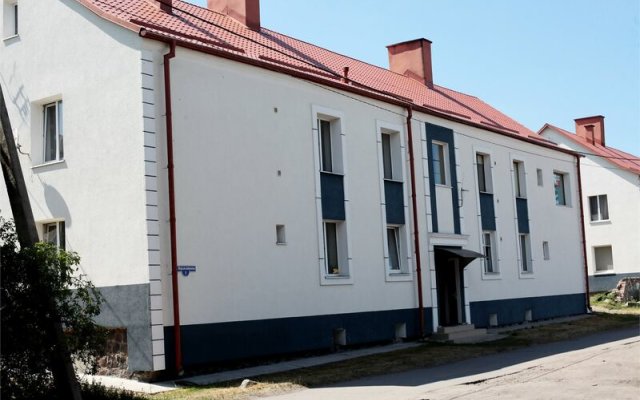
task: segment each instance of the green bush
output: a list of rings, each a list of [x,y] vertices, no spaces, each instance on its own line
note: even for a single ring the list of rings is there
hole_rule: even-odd
[[[52,376],[49,366],[57,342],[45,332],[44,324],[51,318],[44,305],[43,291],[52,293],[65,331],[66,345],[74,360],[95,368],[95,361],[103,352],[106,332],[92,321],[99,312],[102,299],[95,288],[78,269],[80,258],[76,253],[64,251],[46,243],[39,243],[29,248],[20,248],[13,224],[0,217],[1,314],[0,383],[0,398],[8,400],[54,398]],[[37,269],[42,280],[40,286],[44,285],[45,290],[38,290],[32,286],[28,273],[29,269]]]

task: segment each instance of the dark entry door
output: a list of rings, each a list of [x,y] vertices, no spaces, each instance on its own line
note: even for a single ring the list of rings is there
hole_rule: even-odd
[[[445,252],[439,251],[436,249],[435,254],[436,280],[438,300],[439,326],[448,326],[463,324],[464,317],[463,304],[463,275],[458,257],[452,257]]]

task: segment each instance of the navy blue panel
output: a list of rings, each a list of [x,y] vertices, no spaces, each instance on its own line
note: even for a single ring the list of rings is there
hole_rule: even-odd
[[[405,224],[404,211],[403,183],[393,181],[385,180],[384,183],[387,223],[400,225]]]
[[[333,331],[337,328],[346,329],[347,345],[362,344],[389,341],[395,339],[395,324],[406,323],[407,335],[413,338],[419,336],[418,309],[403,309],[396,310],[329,315],[205,324],[181,326],[183,362],[185,366],[272,356],[282,354],[290,354],[313,350],[331,349],[333,345]],[[169,326],[164,328],[166,365],[174,365],[173,328]],[[431,308],[424,309],[425,323],[427,329],[432,326]]]
[[[428,123],[426,123],[427,148],[429,161],[428,163],[430,192],[432,215],[433,232],[438,232],[437,213],[437,207],[435,187],[435,183],[433,179],[433,169],[431,149],[433,140],[446,143],[449,151],[449,167],[450,181],[452,189],[452,203],[454,226],[454,233],[459,234],[461,233],[460,225],[459,202],[456,167],[455,150],[453,138],[453,130],[448,128]]]
[[[330,173],[320,172],[321,183],[322,211],[323,219],[338,220],[345,220],[344,193],[343,177],[344,176]]]
[[[521,233],[529,233],[529,221],[528,212],[527,199],[523,198],[516,198],[516,204],[518,224],[518,231]]]
[[[480,199],[481,221],[483,230],[494,231],[496,230],[495,212],[493,199],[493,195],[489,193],[484,193],[480,192]]]
[[[582,314],[586,311],[585,297],[584,293],[573,294],[509,299],[475,302],[470,302],[471,318],[472,323],[477,327],[488,327],[490,314],[497,314],[499,325],[510,325],[524,322],[526,310],[532,310],[532,320],[540,320]]]

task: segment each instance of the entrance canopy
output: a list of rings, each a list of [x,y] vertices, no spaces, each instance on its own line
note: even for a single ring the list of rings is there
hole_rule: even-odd
[[[443,256],[449,258],[457,258],[459,261],[459,265],[462,269],[464,267],[477,258],[482,258],[486,257],[482,254],[471,250],[459,248],[446,247],[437,246],[435,249],[436,256]]]

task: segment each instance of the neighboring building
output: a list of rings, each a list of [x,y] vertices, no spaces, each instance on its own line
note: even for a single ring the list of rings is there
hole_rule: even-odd
[[[589,273],[589,288],[591,292],[606,291],[615,288],[620,279],[633,276],[640,277],[640,229],[638,225],[640,218],[640,158],[605,145],[604,116],[593,116],[575,120],[575,134],[546,123],[537,133],[561,146],[583,154],[581,165],[581,176],[584,226],[586,237],[587,261]]]
[[[108,299],[99,321],[107,326],[127,328],[130,370],[172,369],[179,359],[190,365],[429,335],[439,326],[469,323],[482,327],[584,313],[586,303],[575,153],[560,148],[475,97],[433,84],[430,41],[421,39],[389,46],[390,71],[350,58],[260,27],[258,0],[209,2],[210,10],[179,1],[128,0],[19,1],[18,30],[12,27],[15,0],[3,0],[4,41],[0,47],[0,83],[6,99],[35,216],[45,240],[55,240],[82,255],[82,269]],[[562,176],[563,204],[554,197],[553,174]],[[9,209],[6,197],[0,204],[5,215]]]

